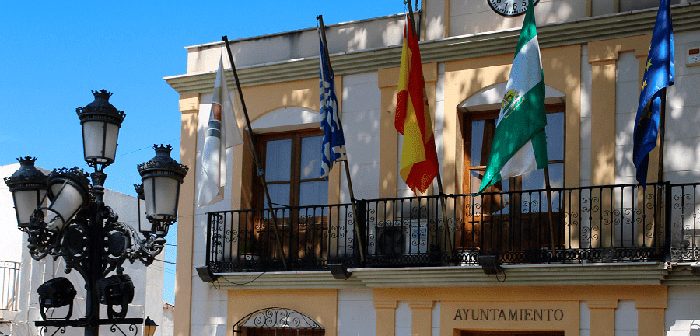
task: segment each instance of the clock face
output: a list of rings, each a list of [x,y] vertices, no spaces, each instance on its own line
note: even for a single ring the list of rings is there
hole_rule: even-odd
[[[528,0],[487,0],[490,7],[497,13],[503,16],[510,17],[518,16],[525,13],[528,4]],[[534,2],[535,6],[540,0],[535,0]]]

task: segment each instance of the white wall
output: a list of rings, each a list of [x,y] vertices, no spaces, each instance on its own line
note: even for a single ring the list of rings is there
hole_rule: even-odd
[[[196,270],[190,270],[192,276],[191,327],[191,335],[225,335],[228,295],[226,291],[216,289],[208,283],[204,283],[198,276]],[[206,206],[200,206],[195,208],[193,247],[193,268],[201,267],[205,265],[206,256],[207,212],[216,211],[230,210],[232,192],[230,182],[224,189],[224,199]],[[199,165],[211,104],[200,104],[198,121],[197,146],[196,166],[190,172],[195,174],[195,183],[198,183],[200,169]],[[231,182],[233,169],[232,150],[228,150],[226,158],[227,162],[226,180]],[[202,102],[211,102],[211,94],[202,95]],[[179,304],[176,297],[175,305]]]
[[[700,66],[694,66],[690,67],[686,65],[686,56],[689,46],[700,46],[700,32],[675,33],[675,68],[676,72],[675,85],[668,89],[667,114],[666,119],[667,125],[666,140],[664,167],[665,178],[675,183],[685,183],[696,182],[700,180],[700,134],[697,129],[700,124],[700,94],[698,94],[700,86]]]
[[[318,34],[315,28],[257,37],[233,41],[230,45],[234,60],[238,68],[304,58],[318,58],[319,42]],[[326,31],[329,54],[349,52],[400,45],[402,41],[403,15],[397,15],[374,19],[354,21],[337,25],[328,25]],[[188,47],[187,74],[210,72],[217,67],[223,44],[214,44]],[[228,60],[224,50],[224,65],[228,68]],[[403,7],[397,6],[398,11]]]
[[[635,176],[635,168],[632,161],[633,143],[633,133],[640,92],[639,67],[639,62],[635,57],[633,52],[620,53],[617,63],[616,100],[615,127],[616,132],[615,171],[615,183],[620,184],[629,184],[636,183]]]
[[[361,74],[343,76],[341,111],[343,127],[346,140],[346,148],[355,195],[358,199],[379,197],[379,157],[380,97],[377,73],[365,73]],[[345,174],[341,172],[341,203],[350,202]]]
[[[373,300],[372,289],[345,289],[338,292],[338,335],[347,336],[358,336],[373,335],[376,331],[376,315]]]
[[[403,301],[399,301],[395,313],[395,336],[411,336],[411,322],[412,318],[411,314],[411,310],[407,302]],[[386,323],[382,321],[378,321],[378,323]]]
[[[6,261],[21,262],[22,248],[25,242],[22,237],[22,232],[16,228],[16,216],[12,196],[7,186],[4,182],[4,178],[10,176],[20,167],[19,163],[15,163],[7,165],[0,166],[0,233],[0,244],[3,248],[0,251],[0,261]]]
[[[696,286],[670,286],[668,293],[668,307],[666,310],[666,336],[696,336],[700,335],[700,287]]]
[[[455,36],[495,31],[507,29],[521,28],[524,15],[513,18],[502,17],[491,9],[486,0],[482,1],[450,1],[450,22],[449,26],[450,36]],[[538,26],[546,24],[571,21],[585,17],[586,13],[585,1],[577,0],[540,0],[539,4],[535,7],[535,15]]]

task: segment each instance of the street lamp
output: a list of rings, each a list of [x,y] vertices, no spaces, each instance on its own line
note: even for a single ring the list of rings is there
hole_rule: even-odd
[[[144,323],[144,336],[151,336],[155,335],[156,330],[158,326],[150,317],[147,317]]]
[[[145,201],[145,217],[141,220],[141,208],[139,203],[139,235],[136,229],[118,221],[118,216],[104,202],[104,183],[107,177],[103,170],[115,160],[119,130],[126,114],[118,110],[108,101],[112,93],[101,90],[93,91],[94,101],[87,105],[76,109],[82,126],[84,160],[94,170],[89,175],[78,167],[55,169],[47,176],[33,166],[36,158],[29,156],[19,158],[20,168],[4,181],[13,195],[18,227],[28,235],[28,248],[33,259],[40,260],[48,255],[65,259],[66,273],[77,270],[85,281],[86,297],[85,318],[71,319],[73,297],[56,289],[65,287],[71,282],[65,278],[51,279],[40,287],[43,321],[35,321],[38,328],[56,327],[63,331],[67,327],[83,327],[87,336],[99,335],[99,325],[112,325],[111,331],[118,329],[120,324],[130,324],[130,332],[144,322],[143,318],[127,318],[128,306],[134,295],[134,287],[129,276],[123,273],[123,262],[128,259],[132,263],[139,260],[148,267],[163,249],[168,228],[177,220],[177,205],[180,187],[189,168],[170,158],[171,145],[153,145],[157,156],[137,167],[142,179],[140,199]],[[66,305],[70,304],[68,315],[59,319],[46,318],[45,309]],[[100,303],[107,305],[107,319],[100,319]],[[51,204],[45,206],[47,197]]]
[[[13,197],[13,201],[15,205],[16,216],[18,225],[21,230],[25,231],[29,225],[31,216],[36,209],[40,208],[44,200],[47,189],[47,176],[34,166],[35,157],[25,156],[17,159],[20,164],[20,168],[12,175],[4,179]]]

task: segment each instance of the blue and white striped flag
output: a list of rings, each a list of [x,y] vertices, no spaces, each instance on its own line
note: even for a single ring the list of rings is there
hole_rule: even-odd
[[[334,75],[331,66],[325,36],[325,27],[321,21],[318,29],[320,40],[320,112],[321,116],[320,127],[323,131],[323,139],[321,151],[322,156],[321,165],[321,177],[326,177],[329,173],[335,161],[344,160],[346,156],[344,135],[338,113],[338,102],[334,87]]]

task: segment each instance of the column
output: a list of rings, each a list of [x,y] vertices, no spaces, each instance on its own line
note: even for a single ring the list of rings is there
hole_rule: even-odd
[[[174,336],[190,336],[191,321],[192,295],[193,247],[194,209],[195,181],[196,161],[197,135],[199,104],[199,94],[182,94],[179,103],[181,114],[181,125],[180,158],[181,163],[190,167],[190,173],[186,176],[182,187],[178,207],[177,258],[177,265],[175,289],[174,332]]]
[[[376,323],[376,336],[394,336],[396,324],[395,319],[396,314],[397,302],[393,300],[382,300],[378,301],[375,301]]]
[[[590,311],[590,335],[601,336],[615,336],[615,311],[618,304],[618,300],[602,300],[598,301],[589,301],[588,304]]]
[[[432,315],[433,301],[415,301],[409,303],[409,308],[410,306],[412,316],[411,323],[411,336],[432,336]]]

